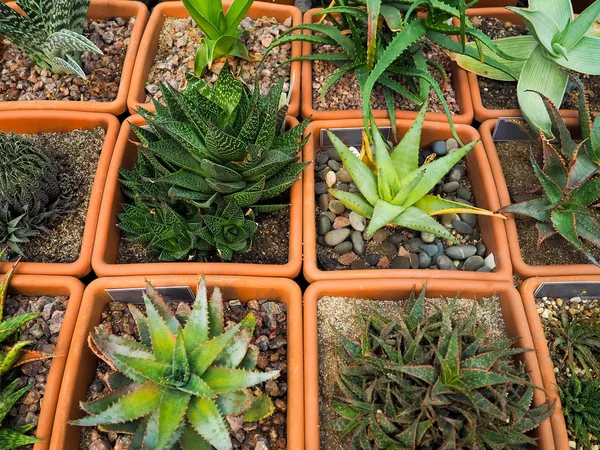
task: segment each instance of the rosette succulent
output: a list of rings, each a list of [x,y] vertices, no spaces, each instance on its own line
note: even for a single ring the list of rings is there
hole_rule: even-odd
[[[477,301],[473,301],[473,308],[465,318],[454,314],[454,301],[444,304],[430,315],[426,313],[424,288],[418,297],[412,292],[408,302],[404,317],[396,321],[374,310],[365,313],[357,312],[360,334],[356,339],[340,334],[340,351],[346,362],[337,375],[337,397],[330,404],[341,417],[331,425],[350,441],[347,448],[378,449],[430,448],[481,449],[527,448],[536,441],[525,433],[535,428],[549,416],[553,409],[546,404],[531,408],[535,388],[521,364],[515,364],[514,357],[530,350],[512,347],[513,339],[494,340],[480,327],[477,315]]]
[[[257,385],[278,375],[279,371],[260,372],[255,370],[259,350],[251,342],[257,318],[251,312],[238,324],[225,328],[223,298],[217,286],[209,300],[205,278],[201,277],[198,286],[197,295],[188,317],[180,321],[148,281],[144,297],[145,315],[131,303],[129,309],[137,325],[140,342],[108,334],[100,326],[88,337],[91,349],[115,371],[109,377],[111,392],[106,396],[80,406],[90,415],[72,423],[83,426],[99,426],[104,430],[134,434],[129,450],[143,449],[164,450],[176,448],[199,450],[210,449],[227,450],[232,448],[226,416],[242,416],[245,421],[256,421],[273,414],[274,408],[269,396],[257,389]]]
[[[55,73],[74,74],[82,78],[86,78],[79,59],[81,52],[89,52],[102,54],[101,50],[92,42],[82,35],[85,20],[89,6],[90,0],[17,0],[17,6],[21,8],[25,14],[21,14],[4,3],[0,2],[0,34],[35,61],[39,66]]]
[[[575,437],[584,448],[592,448],[589,436],[591,434],[596,437],[600,436],[600,379],[594,380],[585,376],[581,379],[574,375],[569,378],[564,387],[559,386],[559,390],[562,407],[568,427],[573,433]]]

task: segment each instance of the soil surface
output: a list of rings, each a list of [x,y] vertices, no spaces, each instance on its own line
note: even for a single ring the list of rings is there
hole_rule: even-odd
[[[316,61],[312,65],[313,69],[312,74],[313,80],[312,85],[313,105],[314,109],[335,111],[348,110],[362,110],[362,96],[358,82],[353,72],[349,72],[331,87],[325,96],[321,97],[322,90],[332,74],[340,68],[324,61]],[[444,97],[452,114],[459,114],[459,108],[452,82],[453,77],[452,72],[451,60],[438,45],[430,43],[425,46],[425,56],[443,66],[447,75],[447,81],[443,91]],[[371,94],[371,104],[374,109],[387,110],[384,94],[384,90],[381,85],[377,85]],[[412,110],[420,109],[413,103],[401,96],[395,94],[395,110]],[[431,89],[428,111],[442,113],[444,110],[435,92]],[[339,50],[335,47],[325,45],[321,46],[313,46],[313,52],[321,54],[326,53],[334,53]],[[430,72],[442,87],[442,77],[438,72],[430,68]]]
[[[533,171],[530,160],[530,154],[532,150],[539,164],[542,165],[541,147],[536,143],[511,141],[513,142],[496,142],[496,147],[506,181],[512,204],[541,197],[542,193],[540,185]],[[538,233],[535,220],[524,217],[515,217],[522,257],[526,264],[534,266],[545,265],[584,264],[591,264],[589,260],[558,234],[547,239],[538,247]],[[591,252],[596,258],[600,258],[600,248],[591,248]]]
[[[253,238],[252,246],[247,253],[235,253],[231,262],[240,263],[275,264],[282,265],[288,263],[289,253],[290,207],[288,206],[272,213],[259,215],[256,219],[258,226],[257,231]],[[130,264],[152,262],[159,262],[158,257],[150,252],[146,245],[120,238],[117,264]],[[217,255],[209,258],[209,262],[221,262]]]
[[[477,77],[482,99],[483,106],[489,110],[510,109],[519,109],[517,94],[517,82],[509,82],[489,79],[482,77]],[[527,27],[506,22],[496,18],[480,17],[472,17],[472,21],[474,26],[493,39],[525,35],[529,34]],[[590,111],[600,112],[600,76],[592,76],[580,74],[589,103]],[[561,107],[565,109],[578,109],[578,104],[577,92],[574,86],[570,83]]]
[[[330,405],[333,398],[337,375],[344,362],[337,349],[339,344],[339,332],[352,339],[358,340],[360,331],[355,311],[365,312],[373,308],[393,319],[403,318],[406,305],[406,301],[376,301],[363,299],[332,297],[322,297],[318,303],[318,309],[319,377],[319,400],[320,424],[326,424],[331,423],[339,417]],[[480,300],[477,312],[483,330],[490,333],[490,338],[499,340],[507,337],[499,301],[496,296],[492,298]],[[338,433],[323,425],[321,429],[321,450],[345,450],[349,448]],[[466,316],[471,310],[473,299],[457,299],[457,314]],[[427,299],[426,307],[428,315],[435,311],[435,306],[451,299]]]
[[[18,338],[19,341],[30,340],[36,343],[28,348],[50,354],[54,354],[58,337],[64,318],[68,304],[69,297],[51,297],[47,296],[37,297],[31,297],[20,295],[12,296],[8,295],[5,303],[4,320],[28,312],[39,312],[40,316],[24,325]],[[7,377],[19,379],[19,388],[28,385],[33,386],[24,396],[19,399],[6,417],[4,425],[9,426],[17,426],[38,422],[46,387],[48,374],[52,363],[52,358],[27,363],[10,371]],[[32,449],[33,445],[18,448],[23,449]],[[35,430],[28,434],[35,435]]]
[[[317,242],[317,254],[319,269],[325,270],[400,269],[433,269],[489,272],[495,268],[494,258],[487,250],[481,236],[476,215],[470,214],[446,214],[436,218],[459,242],[454,243],[427,233],[400,227],[387,227],[377,230],[370,239],[364,233],[370,221],[354,212],[347,210],[343,204],[327,192],[329,187],[350,192],[359,192],[335,149],[331,148],[325,151],[320,151],[315,159],[315,186]],[[454,166],[434,189],[433,194],[470,206],[474,200],[464,160]],[[437,141],[431,145],[437,155],[442,156],[454,150],[458,145],[453,138],[446,141]],[[431,149],[422,149],[419,164],[434,153]]]
[[[238,300],[225,301],[225,324],[238,323],[251,311],[258,318],[251,344],[257,345],[260,351],[257,363],[257,371],[281,370],[279,377],[256,386],[271,397],[276,409],[272,415],[261,421],[245,423],[232,416],[228,418],[233,448],[247,450],[261,449],[265,450],[286,449],[287,440],[287,341],[286,304],[264,300],[253,300],[247,303],[242,303]],[[122,337],[139,339],[136,325],[126,305],[121,303],[114,302],[109,304],[103,313],[100,325],[105,331]],[[105,433],[91,427],[83,427],[79,449],[84,450],[115,450],[128,448],[131,437],[125,434]],[[109,366],[100,360],[95,380],[89,388],[88,395],[90,401],[111,392],[104,381],[110,370]],[[172,310],[176,311],[189,305],[170,303]]]
[[[28,262],[69,263],[76,261],[80,254],[85,224],[92,187],[96,174],[97,166],[104,142],[105,132],[103,128],[98,127],[93,130],[76,130],[66,133],[44,133],[26,136],[35,140],[45,152],[54,158],[60,170],[59,179],[62,188],[72,190],[73,196],[71,201],[72,209],[68,213],[56,218],[48,233],[38,235],[22,248],[25,255],[24,260]],[[16,254],[10,254],[11,259],[15,258]]]
[[[249,35],[241,37],[250,54],[252,62],[234,58],[227,58],[235,74],[253,90],[257,76],[262,95],[264,94],[283,77],[285,81],[283,91],[287,93],[290,89],[290,66],[286,65],[276,69],[279,64],[291,57],[291,44],[286,44],[273,50],[267,57],[259,69],[258,64],[266,50],[277,37],[291,27],[291,18],[282,23],[273,18],[263,17],[255,21],[249,18],[244,19],[239,26]],[[161,100],[160,84],[166,82],[177,89],[183,88],[186,82],[185,74],[193,71],[196,52],[204,35],[192,19],[166,18],[159,39],[159,47],[146,86],[146,103],[153,99]],[[225,61],[214,61],[212,70],[207,70],[204,79],[211,84],[215,82]],[[299,80],[293,80],[299,88]]]
[[[559,325],[563,313],[566,314],[569,323],[578,322],[588,322],[600,320],[600,299],[596,298],[583,298],[578,296],[569,299],[555,298],[549,298],[545,297],[536,299],[537,310],[540,317],[550,352],[558,385],[563,386],[573,374],[565,359],[565,354],[559,350],[552,348],[552,344],[557,337],[556,333],[556,329]],[[600,436],[595,437],[590,435],[590,439],[593,450],[600,448]],[[570,428],[567,427],[569,438],[574,444],[576,440]],[[576,370],[576,374],[582,376],[583,368],[579,366],[575,360]],[[570,446],[578,450],[585,450],[585,446],[577,442],[576,447]]]
[[[0,63],[0,101],[52,100],[110,102],[116,99],[121,79],[121,74],[131,35],[135,22],[135,17],[130,19],[118,18],[107,20],[86,20],[83,35],[89,39],[103,51],[104,55],[92,54],[85,52],[81,55],[82,66],[87,78],[86,80],[73,75],[53,74],[48,70],[40,68],[27,56],[13,45],[5,41]]]

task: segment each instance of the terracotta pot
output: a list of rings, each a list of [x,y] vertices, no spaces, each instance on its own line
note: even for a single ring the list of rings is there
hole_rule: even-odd
[[[84,285],[77,279],[70,277],[53,277],[34,275],[14,275],[11,280],[9,286],[9,294],[20,294],[28,296],[69,296],[68,305],[60,331],[50,369],[48,373],[39,419],[35,431],[35,436],[44,441],[34,445],[33,450],[47,450],[49,446],[60,389],[67,358],[84,290]]]
[[[483,103],[476,73],[467,72],[471,96],[473,104],[475,120],[482,122],[491,119],[496,119],[502,117],[522,117],[521,109],[506,109],[494,110],[486,108]],[[481,16],[482,17],[494,17],[504,21],[509,21],[514,24],[524,25],[523,20],[516,14],[503,8],[471,8],[466,11],[467,17]],[[560,109],[560,114],[564,117],[572,117],[577,118],[579,113],[575,110]]]
[[[304,276],[310,282],[326,279],[330,280],[344,278],[362,279],[375,278],[381,279],[392,278],[412,278],[419,277],[448,279],[498,281],[512,279],[512,272],[504,228],[503,219],[490,217],[478,216],[478,222],[482,237],[489,252],[494,253],[497,266],[493,272],[487,273],[425,269],[379,269],[324,271],[319,269],[317,265],[316,238],[315,186],[314,163],[304,170]],[[466,156],[467,173],[471,183],[476,206],[494,211],[500,208],[490,168],[482,144],[478,143]],[[316,121],[311,123],[306,132],[313,134],[303,152],[304,161],[313,161],[319,149],[321,130],[330,128],[353,127],[362,127],[364,122],[360,119],[341,121]],[[437,122],[424,122],[421,145],[426,146],[437,140],[445,140],[452,137],[449,125]],[[479,139],[479,135],[475,129],[466,125],[456,124],[455,128],[462,141],[466,143]],[[399,120],[397,126],[400,136],[404,134],[413,122],[408,120]],[[378,126],[389,126],[391,121],[381,119],[377,120]]]
[[[306,449],[318,450],[320,445],[319,392],[317,306],[319,299],[325,296],[395,301],[408,299],[410,293],[413,288],[419,290],[424,286],[426,280],[346,280],[343,284],[337,281],[320,281],[310,285],[304,295],[304,303],[305,405]],[[461,297],[478,299],[491,296],[494,292],[498,294],[504,320],[509,337],[518,337],[514,347],[532,348],[533,344],[518,292],[509,283],[499,282],[485,283],[481,282],[449,280],[427,280],[427,297],[454,297],[458,291],[462,292]],[[534,432],[534,436],[539,438],[539,449],[554,449],[552,430],[549,420],[545,420]],[[536,354],[528,351],[520,357],[524,362],[534,384],[538,386],[543,385]],[[536,407],[546,402],[544,391],[536,390],[533,403]]]
[[[188,18],[189,14],[181,2],[167,1],[156,6],[153,11],[140,46],[140,50],[137,57],[129,95],[127,101],[128,107],[131,114],[135,114],[140,106],[154,112],[154,104],[145,102],[146,95],[145,86],[158,49],[160,32],[167,17]],[[248,13],[248,17],[255,19],[265,17],[273,17],[282,22],[291,17],[293,27],[302,23],[302,15],[300,10],[294,7],[275,4],[269,5],[262,2],[254,2]],[[291,66],[291,79],[294,79],[294,85],[289,107],[288,115],[298,116],[300,104],[300,85],[301,67],[300,62],[293,62]],[[293,43],[292,48],[292,57],[301,56],[301,43]],[[229,7],[233,0],[223,0],[223,5]]]
[[[363,115],[361,110],[340,110],[336,111],[326,110],[318,110],[313,107],[313,78],[312,61],[302,61],[302,104],[301,109],[302,117],[307,118],[312,116],[312,120],[362,119]],[[456,94],[456,99],[459,106],[459,113],[453,116],[453,123],[470,124],[473,119],[473,108],[468,87],[467,72],[452,63],[453,86]],[[419,111],[395,110],[396,119],[415,119]],[[448,122],[447,116],[443,113],[428,112],[425,117],[427,121]],[[313,14],[322,8],[315,8],[307,11],[304,15],[304,24],[313,24]],[[388,110],[374,110],[373,114],[376,119],[384,119],[389,118]],[[310,55],[312,51],[312,44],[304,42],[302,49],[303,55]]]
[[[175,274],[194,274],[198,273],[232,275],[267,276],[293,278],[299,274],[302,263],[302,189],[300,181],[296,182],[290,190],[290,222],[288,262],[282,265],[266,264],[251,264],[227,262],[206,263],[202,262],[163,262],[128,264],[117,264],[120,235],[116,214],[122,212],[121,204],[126,201],[121,189],[118,170],[122,167],[132,170],[137,156],[137,139],[128,124],[145,125],[145,121],[140,116],[136,115],[126,119],[122,126],[107,177],[106,190],[102,204],[97,236],[92,257],[92,265],[97,276],[156,275],[164,273]],[[288,116],[286,121],[290,127],[299,123],[295,118]]]
[[[599,277],[579,276],[559,276],[553,277],[531,278],[525,281],[519,288],[523,300],[523,304],[532,336],[534,345],[539,363],[543,384],[547,397],[550,402],[556,402],[556,406],[554,411],[550,418],[552,424],[554,440],[556,449],[569,449],[569,439],[560,401],[554,369],[548,346],[535,302],[534,293],[541,284],[545,282],[562,282],[566,283],[580,281],[600,281]]]
[[[57,263],[21,262],[15,273],[27,274],[52,275],[68,275],[78,277],[83,277],[91,271],[91,260],[100,208],[105,183],[109,165],[119,130],[120,125],[118,120],[110,114],[63,111],[20,111],[10,112],[0,112],[0,132],[13,132],[21,134],[31,134],[57,132],[67,132],[77,129],[86,129],[90,130],[100,126],[107,132],[98,164],[91,194],[79,258],[74,263]],[[0,272],[5,272],[11,267],[12,263],[0,263]]]
[[[50,100],[36,101],[12,101],[0,102],[0,111],[33,110],[61,110],[106,113],[117,115],[124,113],[127,108],[127,98],[134,66],[135,58],[149,14],[147,7],[143,3],[136,1],[114,0],[92,0],[88,12],[88,17],[92,19],[106,19],[114,17],[122,17],[126,18],[137,17],[131,36],[121,75],[121,80],[117,97],[114,101],[108,102],[84,101]],[[10,2],[8,6],[15,7],[16,2]]]
[[[81,314],[78,319],[69,355],[62,388],[60,394],[60,403],[63,407],[57,411],[50,449],[55,450],[71,450],[79,447],[81,427],[69,425],[68,421],[83,417],[84,413],[79,407],[79,402],[86,400],[89,387],[95,377],[97,358],[89,348],[87,342],[88,336],[100,322],[102,312],[110,300],[104,289],[140,287],[144,287],[146,278],[150,280],[154,286],[189,286],[195,293],[198,279],[196,275],[184,276],[122,277],[97,279],[89,285],[85,291]],[[303,390],[302,306],[301,289],[292,281],[287,279],[226,276],[207,276],[208,287],[220,286],[226,299],[238,299],[244,303],[250,300],[264,298],[285,303],[287,307],[287,338],[288,388],[287,411],[287,448],[291,450],[304,450],[303,419],[304,415]]]
[[[508,220],[505,221],[506,232],[512,265],[516,273],[522,278],[527,278],[537,276],[586,275],[600,275],[600,268],[592,264],[552,265],[533,266],[526,263],[523,259],[519,242],[516,222],[514,218],[511,214],[507,214]],[[492,136],[494,130],[496,125],[497,120],[488,120],[481,125],[479,129],[492,171],[494,180],[499,198],[501,207],[507,206],[511,204],[511,200],[499,157]],[[578,128],[578,120],[566,117],[565,121],[572,132],[575,133]]]

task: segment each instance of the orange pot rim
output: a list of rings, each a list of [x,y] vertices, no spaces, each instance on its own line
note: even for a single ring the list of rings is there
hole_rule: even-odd
[[[140,115],[133,115],[124,121],[115,147],[115,151],[108,170],[107,180],[98,222],[98,230],[91,259],[92,267],[98,276],[149,275],[159,275],[164,273],[184,275],[190,275],[199,273],[212,274],[254,276],[294,278],[300,273],[302,262],[302,173],[290,191],[290,226],[288,256],[288,262],[280,265],[272,264],[221,262],[210,263],[200,262],[157,262],[124,264],[114,263],[107,261],[107,254],[108,240],[113,222],[111,214],[112,207],[117,191],[121,187],[118,171],[128,144],[129,131],[129,124],[144,125],[145,121]],[[289,125],[293,126],[298,124],[298,120],[288,115],[286,119]]]
[[[181,2],[169,1],[163,1],[154,8],[149,20],[136,57],[131,86],[127,99],[127,104],[129,111],[133,116],[140,107],[155,112],[153,102],[145,103],[145,85],[156,54],[154,48],[154,39],[159,37],[165,17],[189,17],[189,14]],[[247,15],[256,13],[257,17],[289,14],[292,19],[292,27],[302,23],[302,15],[300,10],[294,6],[278,4],[269,4],[262,2],[254,2]],[[298,116],[300,108],[301,64],[298,60],[290,64],[290,83],[294,78],[288,113],[292,116]],[[300,41],[292,44],[292,57],[300,56],[302,50]],[[230,6],[233,0],[222,0],[224,6]]]
[[[451,271],[428,269],[377,269],[324,271],[319,269],[317,265],[316,238],[316,222],[314,184],[314,162],[304,169],[303,183],[304,223],[303,229],[304,243],[304,259],[303,272],[306,279],[310,282],[350,278],[359,279],[413,278],[418,277],[438,279],[497,281],[508,281],[512,279],[512,270],[506,237],[503,224],[499,223],[502,219],[493,219],[491,227],[491,233],[497,243],[497,248],[494,252],[497,270],[487,273],[460,271]],[[500,207],[495,186],[492,181],[492,173],[482,144],[478,143],[471,152],[484,172],[483,179],[486,186],[484,190],[486,200],[494,211]],[[315,121],[310,123],[304,135],[316,133],[323,129],[346,127],[363,127],[362,118],[342,121],[334,120]],[[455,124],[456,132],[465,134],[470,141],[479,139],[478,131],[470,126],[462,124]],[[444,128],[451,137],[450,126],[446,123],[425,121],[423,125],[423,136],[435,129]],[[310,139],[304,150],[304,161],[314,161],[316,151]],[[409,120],[397,120],[397,127],[409,127],[413,122]],[[390,126],[390,121],[386,119],[376,119],[377,126]]]
[[[512,266],[517,274],[523,278],[542,276],[553,276],[568,275],[572,276],[581,275],[600,275],[600,268],[592,264],[548,265],[533,266],[526,263],[523,258],[519,242],[516,222],[512,214],[507,214],[508,220],[505,221],[506,233]],[[510,196],[500,160],[492,137],[497,121],[496,119],[490,119],[481,124],[479,131],[481,135],[483,144],[492,170],[494,183],[499,196],[500,206],[506,206],[511,204]],[[579,121],[574,118],[565,118],[565,123],[571,127],[579,126]]]
[[[500,109],[496,110],[486,108],[483,104],[477,76],[474,72],[467,72],[470,93],[472,100],[475,120],[481,122],[502,117],[523,117],[522,113],[520,109]],[[466,9],[466,17],[473,17],[477,16],[486,17],[494,17],[523,25],[523,21],[516,13],[501,7],[485,7],[479,8],[478,7]],[[561,116],[567,118],[578,118],[578,114],[577,110],[560,109]]]
[[[302,97],[301,112],[304,119],[312,116],[312,120],[343,120],[362,119],[362,110],[352,110],[326,111],[318,110],[313,107],[313,80],[312,61],[302,61]],[[471,124],[474,116],[473,106],[466,71],[452,62],[453,84],[456,96],[456,100],[459,105],[459,113],[452,116],[454,124]],[[414,120],[420,111],[395,110],[396,119],[407,119]],[[448,122],[445,113],[426,112],[425,120],[439,122]],[[303,23],[308,24],[312,23],[313,14],[323,8],[314,8],[307,11],[304,15]],[[387,110],[373,110],[374,119],[388,119],[389,115]],[[312,43],[304,42],[302,48],[302,54],[306,56],[312,53]]]
[[[0,111],[0,130],[10,131],[16,127],[23,128],[31,131],[18,132],[22,134],[31,133],[66,132],[77,129],[92,129],[100,125],[105,131],[105,138],[96,170],[88,205],[84,231],[80,252],[78,259],[71,263],[61,263],[21,262],[14,273],[36,275],[58,275],[80,277],[87,275],[91,270],[91,261],[102,197],[108,170],[120,127],[120,123],[115,116],[105,113],[99,113],[64,111],[33,110],[31,111]],[[6,272],[12,266],[12,262],[0,262],[0,272]],[[8,121],[7,127],[2,125]]]
[[[287,418],[287,448],[291,450],[304,450],[303,349],[302,308],[302,294],[298,285],[291,280],[282,278],[247,277],[239,276],[206,275],[207,287],[221,286],[225,298],[234,298],[238,296],[241,301],[265,298],[287,304],[287,344],[288,378]],[[79,370],[87,344],[87,338],[93,322],[93,306],[105,289],[110,288],[144,287],[147,279],[157,287],[164,286],[187,285],[195,292],[198,279],[197,275],[176,276],[172,275],[161,275],[148,277],[136,276],[110,277],[97,279],[88,285],[83,296],[81,312],[77,320],[59,398],[60,404],[65,406],[57,410],[50,449],[55,450],[65,450],[70,418],[70,409],[78,399],[74,399],[76,384],[80,383]],[[234,297],[227,293],[234,290]],[[86,392],[88,385],[84,379]]]
[[[533,348],[533,342],[526,321],[519,294],[511,284],[506,282],[490,282],[429,279],[399,280],[386,279],[374,280],[345,280],[343,284],[336,280],[318,281],[310,285],[304,294],[304,361],[305,427],[306,448],[316,450],[320,449],[319,379],[318,366],[318,336],[317,303],[324,296],[354,298],[397,300],[406,298],[404,292],[410,292],[413,288],[419,290],[427,286],[428,297],[454,296],[456,292],[462,292],[465,298],[480,297],[488,297],[495,293],[506,299],[510,307],[502,308],[503,313],[510,314],[507,318],[514,319],[514,326],[520,337],[520,347],[525,348]],[[551,450],[555,448],[550,420],[546,419],[538,429],[540,450]],[[536,353],[528,352],[523,355],[534,385],[541,386],[542,380]],[[539,405],[546,401],[542,390],[535,392],[534,404]],[[504,316],[505,323],[509,324]]]
[[[14,292],[30,296],[37,296],[48,295],[69,297],[67,308],[59,334],[51,366],[46,379],[46,386],[36,430],[35,436],[43,440],[43,442],[34,444],[33,450],[48,450],[60,391],[67,358],[85,286],[77,279],[72,277],[58,276],[24,275],[13,275],[9,285],[9,292]]]
[[[127,0],[91,0],[88,16],[101,18],[120,17],[136,17],[123,65],[117,98],[110,102],[53,100],[11,101],[0,102],[0,111],[38,110],[85,111],[99,113],[108,113],[116,115],[126,112],[127,108],[127,99],[134,67],[135,58],[149,14],[147,7],[142,2]],[[14,7],[17,2],[7,2],[9,6]],[[115,12],[108,14],[108,10]]]
[[[600,277],[596,276],[557,276],[555,277],[540,277],[530,278],[524,281],[519,288],[522,297],[523,303],[533,340],[539,364],[544,388],[546,390],[549,401],[556,402],[556,407],[550,418],[552,425],[556,449],[569,448],[569,439],[557,386],[557,382],[551,357],[547,342],[539,316],[535,302],[534,294],[537,288],[544,282],[562,282],[567,283],[579,281],[600,281]]]

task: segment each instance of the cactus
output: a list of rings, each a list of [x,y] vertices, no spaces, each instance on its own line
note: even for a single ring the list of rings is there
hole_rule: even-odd
[[[147,315],[130,303],[129,308],[137,324],[140,342],[109,335],[99,327],[89,336],[90,348],[116,372],[110,377],[118,382],[107,396],[80,406],[90,415],[72,423],[83,426],[100,426],[104,430],[133,433],[133,439],[129,449],[151,448],[157,450],[175,449],[178,442],[182,448],[227,450],[232,448],[225,417],[230,415],[243,416],[246,421],[259,420],[273,413],[274,407],[269,397],[257,389],[248,389],[278,375],[279,371],[262,372],[254,371],[259,349],[250,343],[256,322],[255,316],[250,312],[241,322],[226,329],[224,323],[224,309],[221,291],[216,286],[209,301],[205,278],[201,277],[198,284],[197,296],[185,324],[181,323],[149,282],[143,297]]]

